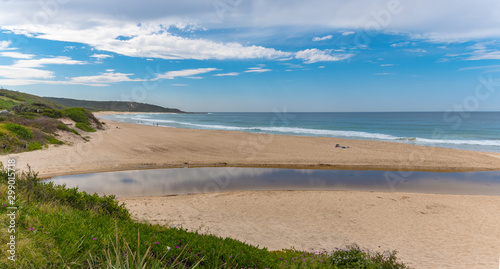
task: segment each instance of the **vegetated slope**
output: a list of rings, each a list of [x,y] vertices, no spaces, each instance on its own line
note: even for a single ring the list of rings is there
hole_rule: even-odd
[[[57,138],[63,131],[77,135],[85,139],[82,135],[82,131],[87,132],[96,132],[96,129],[102,129],[102,123],[89,111],[82,108],[67,108],[62,105],[38,96],[4,89],[0,89],[0,152],[7,153],[38,150],[51,144],[59,145],[65,143]],[[74,124],[66,124],[61,121],[62,118],[68,118],[74,121]],[[78,131],[71,127],[75,127],[81,131]]]
[[[22,104],[26,104],[30,105],[35,103],[37,104],[41,104],[47,107],[54,109],[64,109],[64,105],[57,103],[45,98],[21,92],[8,90],[2,88],[0,91],[0,109],[9,109],[17,105]]]
[[[155,105],[147,104],[143,103],[120,101],[97,101],[79,100],[66,98],[48,97],[44,98],[49,100],[68,107],[79,107],[87,109],[93,111],[108,111],[131,112],[163,112],[184,113],[181,110],[173,108],[167,108]]]

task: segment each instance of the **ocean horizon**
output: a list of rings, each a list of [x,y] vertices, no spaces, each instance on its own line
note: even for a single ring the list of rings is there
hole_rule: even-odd
[[[330,137],[384,141],[467,150],[494,152],[500,152],[500,112],[354,112],[213,112],[203,113],[176,114],[154,113],[120,114],[102,115],[98,117],[114,121],[150,125],[157,124],[164,127],[219,130],[240,131],[256,133],[305,136]]]

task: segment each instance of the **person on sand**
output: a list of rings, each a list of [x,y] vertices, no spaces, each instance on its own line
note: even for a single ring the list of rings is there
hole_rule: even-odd
[[[338,148],[347,149],[345,148],[349,148],[351,147],[341,146],[338,144],[337,143],[335,147]]]

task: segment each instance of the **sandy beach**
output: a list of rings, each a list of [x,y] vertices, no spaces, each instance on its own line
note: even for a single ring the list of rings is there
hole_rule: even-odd
[[[134,197],[121,199],[136,219],[155,223],[184,228],[236,239],[273,250],[292,247],[306,251],[340,248],[353,243],[370,250],[397,250],[399,258],[413,268],[497,268],[500,255],[500,216],[500,196],[476,196],[342,191],[266,191],[252,192],[240,192],[164,197]]]
[[[500,196],[451,195],[342,191],[260,191],[204,194],[168,197],[130,197],[121,199],[136,219],[186,228],[241,240],[254,245],[276,249],[293,247],[305,250],[331,249],[353,243],[372,250],[397,250],[401,259],[415,268],[497,268],[500,255]],[[48,149],[1,156],[0,161],[5,163],[8,158],[16,157],[18,169],[23,169],[28,164],[43,177],[72,174],[122,170],[179,167],[220,166],[338,169],[434,171],[444,172],[500,170],[500,158],[499,154],[419,146],[399,143],[331,138],[256,134],[232,131],[179,129],[105,121],[105,130],[94,133],[83,134],[90,139],[88,143],[79,138],[72,140],[72,145],[52,146]],[[348,145],[349,149],[334,148],[335,144]]]
[[[437,171],[439,172],[500,170],[500,154],[411,145],[401,143],[333,138],[259,134],[233,131],[182,129],[105,121],[105,130],[94,133],[82,133],[91,140],[87,142],[81,139],[71,139],[72,145],[52,146],[48,149],[0,156],[0,161],[5,163],[8,158],[13,157],[18,158],[17,169],[25,169],[28,164],[43,177],[72,174],[122,170],[178,167],[219,166],[262,167],[367,170]],[[351,147],[348,149],[334,148],[336,144]]]

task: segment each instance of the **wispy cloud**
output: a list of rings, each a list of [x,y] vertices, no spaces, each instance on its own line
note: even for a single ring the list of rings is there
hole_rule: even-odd
[[[157,77],[160,79],[173,79],[177,77],[188,77],[206,73],[218,70],[220,70],[216,68],[200,68],[196,69],[187,69],[175,71],[170,71],[163,74],[159,74]]]
[[[389,46],[393,47],[404,47],[409,45],[411,43],[409,42],[401,42],[397,43],[394,43]]]
[[[98,62],[102,62],[103,59],[109,58],[113,58],[113,56],[112,55],[102,54],[94,54],[89,57],[95,58]]]
[[[0,56],[5,57],[20,59],[30,59],[34,57],[36,55],[30,54],[26,54],[18,52],[12,51],[7,51],[3,52],[0,52]]]
[[[11,42],[12,41],[0,41],[0,50],[5,50],[10,46]]]
[[[304,61],[304,63],[309,64],[318,62],[333,61],[341,61],[349,58],[355,55],[351,53],[338,53],[334,54],[333,55],[332,50],[320,50],[315,48],[313,49],[308,49],[297,52],[295,56],[296,58]]]
[[[332,39],[333,36],[331,35],[326,35],[328,36],[318,37],[313,37],[312,41],[318,42],[316,41],[322,41]]]
[[[356,33],[353,31],[343,31],[342,34],[344,36],[346,36],[351,35]]]
[[[421,54],[427,53],[427,50],[420,48],[413,48],[411,49],[406,49],[404,50],[410,53]]]
[[[396,66],[394,64],[380,64],[381,67],[387,67]]]
[[[271,69],[267,69],[263,68],[264,66],[265,65],[260,65],[257,67],[253,67],[247,68],[249,69],[243,72],[250,73],[258,73],[269,72],[273,70]]]
[[[235,72],[231,72],[227,73],[216,74],[213,76],[237,76],[241,73]]]
[[[49,79],[54,77],[54,75],[52,71],[36,69],[34,68],[21,67],[13,66],[0,66],[0,77],[10,79],[34,79],[32,78],[41,79]]]
[[[489,65],[485,66],[478,66],[470,67],[460,68],[459,71],[473,70],[482,69],[496,69],[500,68],[500,65]]]
[[[177,86],[181,87],[188,86],[188,84],[172,84],[172,86]]]
[[[22,60],[18,60],[14,65],[14,66],[19,67],[27,67],[32,68],[43,67],[47,65],[81,65],[86,64],[86,62],[77,60],[74,60],[68,57],[64,56],[57,56],[59,57],[45,58],[38,59]]]
[[[101,73],[100,75],[90,76],[85,76],[73,77],[67,84],[79,84],[95,86],[109,86],[110,83],[126,82],[137,81],[144,81],[140,79],[132,79],[129,77],[134,75],[132,74],[120,73],[110,72],[105,73]]]

